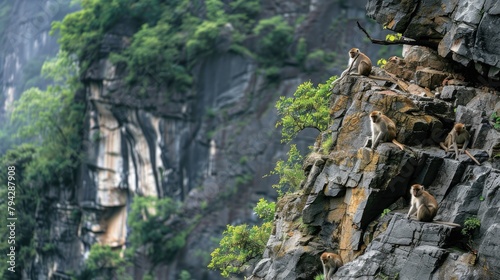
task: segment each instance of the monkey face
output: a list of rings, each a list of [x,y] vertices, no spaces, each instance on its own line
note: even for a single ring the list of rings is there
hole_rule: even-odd
[[[373,122],[377,122],[377,121],[379,118],[381,114],[381,112],[377,111],[373,111],[372,113],[371,111],[370,118],[371,118]]]
[[[454,128],[457,133],[458,134],[462,133],[462,132],[464,129],[464,124],[460,123],[456,123],[458,124],[455,124]]]
[[[349,55],[351,58],[355,58],[355,56],[359,53],[359,49],[355,48],[353,48],[349,51]]]
[[[416,184],[411,187],[411,192],[413,196],[417,197],[421,195],[422,193],[422,188],[423,190],[422,186]]]

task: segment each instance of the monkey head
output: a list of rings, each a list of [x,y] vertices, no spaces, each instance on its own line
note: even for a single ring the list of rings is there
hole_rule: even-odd
[[[466,131],[464,124],[462,123],[456,123],[454,126],[454,128],[457,134],[461,134],[465,129]]]
[[[361,51],[357,48],[352,48],[351,50],[350,48],[349,55],[351,58],[355,58],[357,54]]]
[[[415,184],[411,186],[411,194],[416,197],[419,197],[422,193],[423,190],[424,192],[424,188],[423,186],[418,184]]]
[[[370,113],[370,117],[372,121],[376,123],[379,119],[382,113],[379,111],[373,111]]]

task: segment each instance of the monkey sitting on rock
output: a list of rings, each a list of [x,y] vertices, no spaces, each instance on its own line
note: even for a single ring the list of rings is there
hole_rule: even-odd
[[[476,164],[481,165],[466,149],[468,145],[470,139],[470,135],[463,123],[456,123],[453,128],[446,137],[445,141],[440,143],[440,145],[447,153],[452,147],[455,153],[455,159],[458,160],[459,154],[463,153],[467,154]],[[461,150],[458,149],[461,148]]]
[[[424,222],[432,222],[437,213],[438,209],[438,204],[435,198],[425,190],[423,185],[416,184],[412,185],[410,190],[411,194],[411,206],[409,211],[407,215],[407,220],[416,212],[416,220]]]
[[[389,78],[382,77],[370,75],[372,68],[372,63],[369,57],[363,53],[357,48],[351,48],[349,51],[349,60],[348,64],[349,66],[346,70],[342,72],[341,76],[335,81],[332,84],[332,86],[341,80],[347,75],[352,75],[365,76],[373,79],[392,82],[393,83],[397,83],[397,82]]]
[[[380,142],[391,142],[398,146],[402,150],[404,150],[404,145],[399,142],[395,139],[396,137],[396,127],[394,122],[389,118],[383,114],[379,111],[374,111],[370,113],[371,126],[372,136],[367,141],[364,146],[367,147],[371,139],[371,148],[373,151],[377,147]]]

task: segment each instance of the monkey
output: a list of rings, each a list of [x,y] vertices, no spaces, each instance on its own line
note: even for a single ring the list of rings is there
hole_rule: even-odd
[[[465,151],[470,139],[470,135],[466,129],[464,123],[456,123],[453,128],[447,136],[444,142],[441,142],[440,145],[447,153],[453,145],[455,153],[456,158],[458,161],[458,156]],[[462,148],[460,151],[458,149],[459,147]]]
[[[366,148],[371,138],[371,148],[373,151],[377,147],[380,142],[391,142],[398,146],[402,150],[404,150],[404,145],[399,142],[395,139],[396,137],[396,128],[395,124],[391,119],[384,115],[379,111],[374,111],[370,113],[372,135],[365,144]]]
[[[337,270],[337,269],[343,265],[343,263],[339,255],[332,253],[325,252],[320,256],[323,267],[324,273],[324,280],[332,280],[333,273],[334,274]]]
[[[477,159],[469,153],[466,149],[468,145],[470,139],[470,135],[463,123],[456,123],[453,128],[447,136],[444,142],[441,142],[440,145],[446,152],[449,152],[450,148],[453,147],[455,154],[455,159],[458,160],[460,154],[463,153],[467,154],[476,164],[481,165]],[[458,149],[461,148],[461,150]]]
[[[360,75],[368,77],[373,79],[387,81],[397,84],[397,82],[391,79],[383,77],[374,76],[370,75],[372,68],[372,63],[369,57],[363,53],[357,48],[351,48],[349,51],[349,60],[348,64],[349,66],[346,70],[342,72],[340,78],[333,82],[332,86],[339,81],[347,75]]]
[[[438,206],[436,199],[430,194],[424,190],[424,186],[419,184],[415,184],[411,186],[410,192],[412,197],[411,200],[411,206],[409,211],[407,215],[408,220],[416,211],[417,220],[424,222],[431,222],[436,215],[437,214]]]

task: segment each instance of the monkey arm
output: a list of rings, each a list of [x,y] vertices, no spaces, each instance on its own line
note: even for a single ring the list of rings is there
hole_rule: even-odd
[[[417,209],[415,204],[417,203],[412,203],[412,204],[409,211],[407,215],[407,219],[411,218],[409,217],[411,216],[415,213]]]

